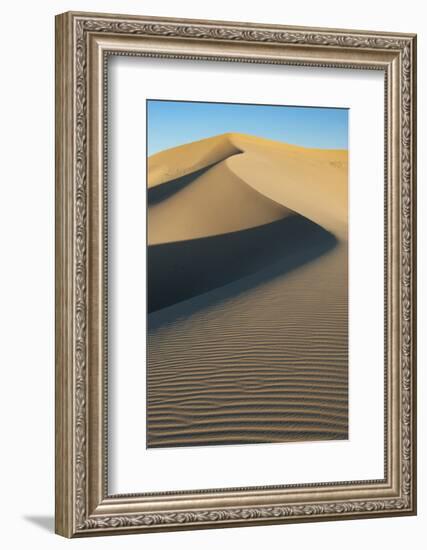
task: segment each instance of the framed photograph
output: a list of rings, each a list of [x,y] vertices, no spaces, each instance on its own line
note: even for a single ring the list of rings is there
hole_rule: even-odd
[[[69,12],[56,17],[56,533],[68,537],[406,515],[416,514],[416,363],[415,318],[416,36],[411,34],[340,30]]]

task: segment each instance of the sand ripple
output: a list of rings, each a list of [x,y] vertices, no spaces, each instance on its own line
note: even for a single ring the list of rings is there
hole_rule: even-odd
[[[347,255],[347,247],[344,243],[312,262],[286,274],[257,285],[247,281],[247,289],[235,294],[235,283],[150,315],[150,328],[148,338],[148,447],[252,443],[312,440],[346,439],[348,435],[348,390]]]

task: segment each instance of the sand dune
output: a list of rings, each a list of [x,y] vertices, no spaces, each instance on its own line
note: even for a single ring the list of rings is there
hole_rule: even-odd
[[[255,189],[277,202],[317,223],[341,238],[347,238],[348,194],[347,178],[348,164],[347,151],[338,150],[326,151],[300,148],[296,149],[282,144],[274,146],[261,140],[240,138],[236,140],[245,151],[245,155],[229,159],[228,165],[232,171]]]
[[[150,157],[148,165],[148,394],[147,446],[151,447],[321,439],[345,439],[348,434],[348,406],[347,203],[347,151],[311,149],[240,134],[226,134],[167,150]]]
[[[333,235],[304,217],[297,215],[289,215],[280,220],[244,230],[202,238],[172,242],[149,246],[148,251],[148,278],[149,282],[148,305],[149,313],[206,292],[261,270],[272,264],[280,263],[280,272],[284,273],[314,259],[336,245],[336,239]]]
[[[212,167],[193,180],[185,180],[188,184],[180,188],[179,192],[174,193],[153,205],[149,205],[148,214],[148,241],[150,245],[225,234],[258,226],[282,219],[292,213],[289,209],[265,196],[249,185],[229,168],[230,157]],[[160,187],[167,189],[169,183],[163,183]]]
[[[149,244],[181,240],[226,233],[260,225],[282,218],[290,211],[300,214],[330,231],[341,239],[347,237],[347,151],[310,149],[241,134],[226,134],[167,150],[150,157],[148,165],[148,198],[153,190],[167,189],[172,179],[179,192],[166,195],[167,201],[160,201],[149,207]],[[193,180],[190,175],[201,170],[201,174]],[[185,185],[176,184],[183,177]]]

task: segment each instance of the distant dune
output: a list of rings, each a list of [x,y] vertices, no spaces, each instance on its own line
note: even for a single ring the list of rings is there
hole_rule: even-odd
[[[348,317],[347,293],[348,163],[347,151],[311,149],[241,134],[230,133],[179,146],[153,155],[148,160],[148,311],[148,446],[161,446],[347,438],[347,403]],[[246,379],[252,390],[240,396],[238,388]],[[248,423],[251,416],[256,416],[256,429]]]

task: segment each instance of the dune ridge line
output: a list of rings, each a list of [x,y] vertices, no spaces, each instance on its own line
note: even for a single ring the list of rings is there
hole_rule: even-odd
[[[347,181],[348,151],[312,149],[242,134],[229,133],[172,148],[153,155],[148,159],[148,192],[162,193],[168,200],[149,207],[149,245],[221,234],[257,226],[274,221],[292,213],[297,213],[318,224],[335,235],[340,240],[347,240]],[[172,182],[177,192],[168,189]]]

